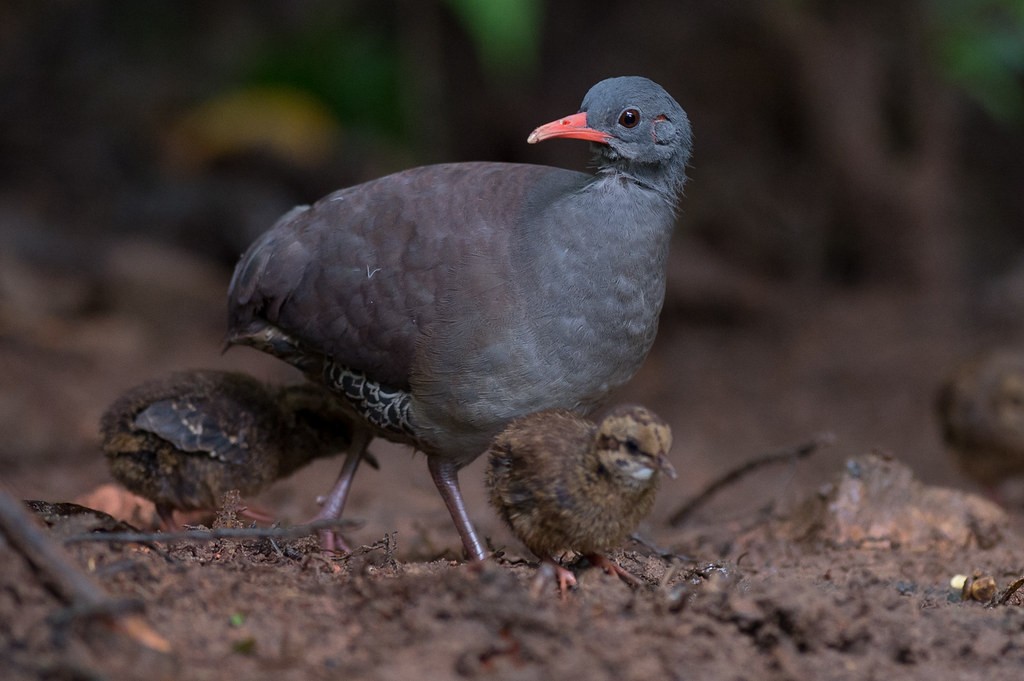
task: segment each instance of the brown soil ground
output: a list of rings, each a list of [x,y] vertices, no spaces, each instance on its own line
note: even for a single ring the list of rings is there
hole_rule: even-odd
[[[663,486],[655,511],[639,531],[644,540],[613,555],[644,582],[639,589],[579,564],[580,586],[561,601],[552,582],[532,594],[535,565],[484,503],[479,460],[462,474],[471,514],[498,554],[479,566],[458,561],[458,540],[420,457],[382,442],[373,446],[383,468],[360,472],[346,513],[363,524],[347,533],[356,549],[350,556],[324,558],[310,538],[161,544],[64,543],[74,562],[113,595],[140,600],[145,618],[172,650],[158,654],[96,618],[78,617],[11,545],[0,540],[0,667],[3,678],[292,679],[690,679],[1019,679],[1024,665],[1024,591],[993,605],[1024,572],[1024,533],[1020,509],[999,510],[960,477],[939,440],[931,406],[936,385],[959,359],[992,343],[1009,344],[1020,336],[996,336],[957,320],[947,307],[892,293],[829,294],[771,288],[722,271],[675,277],[657,348],[621,399],[644,403],[673,423],[673,459],[681,478]],[[146,244],[118,243],[98,250],[102,268],[57,276],[14,261],[2,263],[6,297],[0,299],[0,469],[5,487],[21,499],[80,500],[110,480],[97,443],[100,412],[125,388],[170,370],[195,367],[244,369],[266,380],[294,380],[289,368],[249,350],[219,354],[226,272],[180,253]],[[761,470],[724,490],[679,528],[667,523],[674,510],[721,473],[760,453],[806,440],[822,430],[835,433],[836,443],[805,460]],[[255,500],[289,523],[310,517],[340,463],[320,460]],[[49,517],[49,535],[58,541],[89,528],[87,516]],[[977,577],[973,600],[949,585],[957,574]],[[681,254],[675,273],[693,272]]]

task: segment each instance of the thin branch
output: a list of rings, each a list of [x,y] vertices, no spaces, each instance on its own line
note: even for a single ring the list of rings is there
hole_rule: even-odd
[[[738,481],[744,477],[766,466],[782,462],[796,461],[808,457],[822,447],[830,446],[835,440],[833,433],[823,433],[804,443],[761,455],[738,466],[707,485],[703,491],[675,511],[669,520],[671,526],[680,526],[700,507],[705,504],[722,489]]]
[[[1018,591],[1024,584],[1024,577],[1016,580],[1008,586],[1002,595],[995,602],[996,605],[1006,605],[1012,595]]]
[[[125,611],[131,604],[111,598],[95,581],[82,571],[64,551],[41,529],[22,503],[0,487],[0,529],[14,549],[20,552],[27,561],[43,575],[44,579],[70,606],[68,613],[74,616],[91,616],[103,619],[144,646],[162,652],[170,652],[170,643],[157,633],[139,614]]]
[[[692,562],[694,558],[690,556],[673,552],[663,547],[657,545],[650,540],[638,533],[635,532],[630,535],[630,539],[660,558],[671,562],[676,561]]]
[[[194,541],[201,542],[225,539],[288,539],[308,536],[322,529],[331,529],[346,527],[361,526],[361,521],[342,519],[327,519],[285,528],[276,527],[266,528],[217,528],[209,530],[189,530],[177,532],[97,532],[72,535],[64,538],[64,543],[91,542],[122,543],[136,543]]]

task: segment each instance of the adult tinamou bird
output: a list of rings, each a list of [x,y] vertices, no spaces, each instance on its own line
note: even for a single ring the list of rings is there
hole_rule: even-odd
[[[993,493],[1004,480],[1024,474],[1024,353],[1001,351],[986,354],[962,364],[940,389],[937,406],[945,440],[963,472]]]
[[[180,372],[141,384],[120,396],[101,418],[102,445],[113,477],[131,491],[154,502],[158,515],[166,528],[176,527],[172,511],[215,510],[225,492],[236,489],[244,496],[256,494],[316,458],[338,454],[350,448],[352,432],[349,415],[339,407],[340,399],[323,387],[309,383],[274,388],[241,373],[198,370]]]
[[[229,290],[229,344],[248,344],[285,360],[344,396],[359,425],[350,454],[319,517],[339,516],[362,450],[374,435],[412,446],[426,454],[428,467],[470,557],[481,560],[486,554],[466,511],[458,483],[458,471],[479,456],[510,420],[540,410],[561,407],[586,414],[637,371],[653,342],[664,294],[667,253],[691,148],[691,127],[683,110],[660,86],[642,77],[621,77],[602,81],[589,90],[578,113],[539,127],[527,138],[530,143],[560,137],[591,141],[598,169],[594,176],[535,164],[461,163],[414,168],[330,194],[311,206],[293,209],[252,245],[238,263]]]
[[[564,409],[539,412],[513,421],[489,447],[486,480],[490,502],[518,539],[544,562],[556,569],[561,593],[577,582],[572,572],[558,564],[556,557],[571,550],[586,557],[590,562],[635,584],[637,579],[603,554],[622,545],[652,506],[662,473],[674,479],[677,474],[666,456],[671,445],[671,427],[647,409],[637,406],[620,406],[610,412],[597,424]]]

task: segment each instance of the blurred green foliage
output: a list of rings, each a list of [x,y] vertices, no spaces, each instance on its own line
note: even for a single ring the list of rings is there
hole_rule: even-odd
[[[357,23],[316,22],[284,35],[269,43],[248,64],[244,80],[250,84],[279,86],[285,85],[306,91],[324,103],[345,126],[363,128],[393,138],[403,138],[406,128],[401,101],[400,62],[393,32],[387,31],[385,26],[375,26]]]
[[[307,23],[282,34],[249,59],[243,81],[248,85],[288,86],[306,91],[324,103],[346,127],[359,127],[391,138],[404,139],[408,132],[408,84],[403,81],[406,66],[401,60],[409,54],[398,45],[399,33],[391,22],[371,13],[337,11],[331,16]],[[494,79],[530,75],[538,63],[543,0],[445,0],[439,7],[446,8],[464,29],[476,52],[485,76]]]
[[[462,23],[472,39],[482,65],[489,76],[498,77],[527,75],[533,71],[538,63],[542,10],[542,0],[446,0],[449,7]]]
[[[994,117],[1004,122],[1024,123],[1024,0],[931,0],[934,34],[934,44],[940,66],[946,77],[976,100]]]

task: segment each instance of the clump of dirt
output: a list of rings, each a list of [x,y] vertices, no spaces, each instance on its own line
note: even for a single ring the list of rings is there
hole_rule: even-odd
[[[841,546],[854,545],[869,548],[902,548],[910,551],[933,552],[971,546],[987,549],[998,545],[1008,523],[1007,515],[995,503],[951,489],[926,486],[915,480],[912,471],[905,465],[888,456],[873,453],[866,456],[850,459],[836,482],[825,487],[818,497],[810,499],[793,517],[798,527],[802,521],[806,526],[806,535]]]

